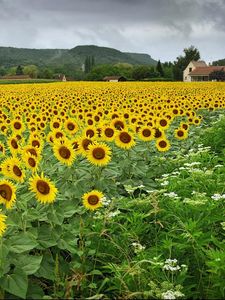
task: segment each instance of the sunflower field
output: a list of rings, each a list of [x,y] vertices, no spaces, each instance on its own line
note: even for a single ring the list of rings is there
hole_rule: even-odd
[[[225,222],[225,83],[147,83],[136,82],[112,83],[71,82],[65,83],[0,85],[0,299],[202,299],[225,299],[225,248],[224,244]]]

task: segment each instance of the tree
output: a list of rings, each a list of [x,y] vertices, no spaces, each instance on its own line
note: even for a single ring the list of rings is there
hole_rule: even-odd
[[[193,61],[198,61],[200,58],[200,54],[199,50],[192,45],[188,48],[185,48],[183,51],[185,55],[184,56],[180,55],[176,60],[174,63],[173,73],[174,75],[174,79],[177,80],[183,80],[183,72],[185,68],[186,68],[190,61],[195,60]]]
[[[24,67],[23,72],[25,75],[28,75],[32,78],[37,78],[38,74],[38,67],[34,65],[28,65]]]
[[[161,77],[165,76],[164,75],[164,73],[160,60],[157,62],[156,71],[159,72]]]
[[[23,70],[22,66],[19,65],[16,70],[16,75],[23,75],[24,73],[23,74]]]
[[[84,72],[87,74],[92,70],[95,65],[95,60],[94,56],[86,56],[84,66]]]
[[[224,72],[221,68],[221,70],[211,72],[209,75],[209,80],[213,81],[211,80],[221,81],[225,81],[225,70]]]

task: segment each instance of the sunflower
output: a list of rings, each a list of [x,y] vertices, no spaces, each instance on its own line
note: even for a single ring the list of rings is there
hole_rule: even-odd
[[[177,129],[176,129],[174,133],[176,139],[177,138],[178,140],[182,140],[187,139],[188,135],[188,131],[183,128],[179,128]]]
[[[115,140],[116,145],[121,148],[125,149],[129,149],[135,145],[135,143],[134,138],[132,134],[125,130],[124,130],[122,131],[121,131],[116,135]]]
[[[49,179],[45,178],[43,174],[41,176],[37,175],[36,175],[29,180],[29,185],[30,185],[29,189],[36,195],[36,199],[42,203],[47,204],[45,203],[50,203],[54,202],[56,197],[57,189],[55,186]]]
[[[24,162],[26,167],[31,170],[33,171],[31,172],[36,172],[38,168],[39,160],[37,157],[28,152],[26,152],[23,156],[22,158]]]
[[[21,162],[18,158],[14,157],[8,157],[2,162],[1,167],[1,171],[3,175],[9,178],[21,183],[24,182],[25,175],[23,170],[21,166]]]
[[[146,141],[150,141],[154,139],[155,135],[155,131],[154,129],[147,126],[144,126],[140,128],[138,133],[140,140]]]
[[[6,180],[0,180],[0,203],[3,203],[6,207],[7,209],[11,209],[16,199],[16,189],[14,185],[10,181]]]
[[[102,206],[102,198],[104,197],[103,193],[97,190],[93,190],[90,192],[86,193],[82,196],[83,202],[83,204],[85,207],[86,208],[93,211],[97,209]]]
[[[104,140],[109,141],[113,141],[115,137],[115,128],[114,128],[111,126],[104,126],[104,127],[102,131],[102,135]]]
[[[78,149],[79,153],[83,155],[84,156],[86,156],[90,145],[93,143],[92,139],[84,137],[80,137],[78,141],[79,145]]]
[[[158,138],[156,141],[156,148],[159,150],[157,151],[163,152],[168,151],[170,148],[170,144],[166,137],[160,137],[162,138]]]
[[[0,214],[0,237],[3,235],[6,229],[6,224],[5,223],[6,217],[7,216],[1,213]]]
[[[68,119],[67,119],[64,125],[64,128],[67,133],[71,135],[74,135],[79,129],[79,128],[76,122],[71,118],[70,118]]]
[[[37,147],[33,147],[33,146],[29,144],[24,147],[23,148],[22,152],[22,156],[24,155],[23,153],[29,153],[36,157],[36,158],[40,159],[41,152],[39,148]]]
[[[10,151],[12,155],[16,155],[20,150],[20,145],[18,139],[15,135],[12,135],[7,141],[8,146]]]
[[[104,143],[100,143],[94,142],[96,143],[91,144],[88,149],[87,152],[87,157],[88,161],[95,165],[99,166],[103,166],[108,164],[111,159],[111,150],[109,146],[108,146]]]
[[[62,126],[62,122],[57,118],[54,118],[50,123],[50,128],[52,131],[56,130],[60,130]]]
[[[40,149],[41,151],[43,147],[43,140],[39,137],[38,136],[36,133],[34,133],[30,135],[28,142],[28,144],[33,145],[31,146],[36,147]]]
[[[97,135],[97,131],[95,127],[93,126],[89,126],[83,129],[83,134],[88,138],[93,138]]]
[[[16,120],[18,119],[14,120],[13,120],[10,125],[11,125],[11,128],[14,133],[21,133],[25,130],[25,126],[21,120]]]
[[[111,125],[111,126],[117,130],[124,130],[126,126],[126,124],[124,120],[120,118],[116,118],[112,120]]]
[[[71,141],[67,139],[59,139],[53,142],[53,151],[55,156],[60,162],[69,166],[71,166],[75,158],[76,154],[76,153],[73,148],[73,145]]]

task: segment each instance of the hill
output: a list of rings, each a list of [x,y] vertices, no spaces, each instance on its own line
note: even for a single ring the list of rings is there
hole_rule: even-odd
[[[0,66],[9,67],[19,65],[25,65],[34,64],[41,67],[46,66],[57,66],[68,65],[72,66],[81,67],[85,60],[86,56],[94,56],[96,64],[105,64],[128,63],[134,65],[142,64],[149,65],[156,65],[157,62],[153,59],[147,54],[132,53],[128,53],[122,52],[116,49],[91,45],[77,46],[71,49],[30,49],[24,48],[4,47],[0,47]]]

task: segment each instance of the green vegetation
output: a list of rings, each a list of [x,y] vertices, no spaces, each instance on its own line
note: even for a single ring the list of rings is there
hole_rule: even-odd
[[[225,118],[217,112],[208,116],[206,112],[205,119],[202,125],[190,131],[190,139],[175,144],[172,150],[165,154],[158,153],[152,148],[147,150],[144,142],[140,142],[135,148],[124,154],[123,159],[117,155],[117,150],[113,149],[117,161],[111,163],[110,167],[97,172],[81,159],[69,171],[57,164],[47,174],[52,178],[57,175],[58,186],[66,193],[52,206],[30,205],[30,194],[20,190],[17,203],[19,212],[13,211],[8,218],[8,230],[2,240],[0,248],[0,274],[1,298],[11,299],[12,295],[24,299],[163,299],[224,299],[225,254],[224,239],[225,228],[224,217],[224,187],[225,173],[224,144],[221,133],[218,129],[225,124]],[[104,207],[93,213],[88,212],[79,205],[78,195],[82,195],[84,185],[94,182],[97,187],[104,186],[111,198],[105,201]],[[50,157],[50,150],[46,148],[44,154],[46,158]],[[218,150],[218,140],[223,142]],[[215,138],[211,139],[212,133]]]

